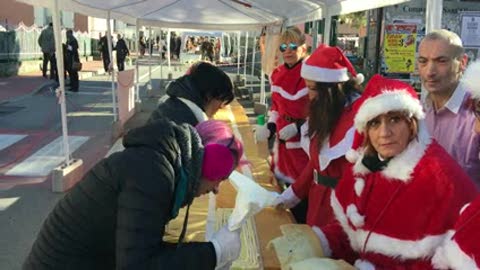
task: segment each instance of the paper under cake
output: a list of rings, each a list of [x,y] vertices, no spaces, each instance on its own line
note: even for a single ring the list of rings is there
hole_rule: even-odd
[[[240,236],[241,240],[241,251],[238,259],[233,262],[231,269],[238,270],[255,270],[262,269],[257,233],[254,218],[250,217],[242,227]],[[216,213],[216,218],[215,229],[217,230],[221,228],[224,224],[227,224],[229,216],[230,216],[233,210],[232,208],[217,208]]]

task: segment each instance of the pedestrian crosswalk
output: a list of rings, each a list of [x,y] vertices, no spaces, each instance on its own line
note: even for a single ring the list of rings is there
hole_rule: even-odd
[[[58,136],[58,137],[29,156],[25,159],[20,161],[3,174],[7,176],[23,176],[30,177],[47,176],[51,171],[65,160],[63,148],[63,143],[62,136]],[[0,134],[0,151],[8,147],[15,147],[15,144],[19,143],[22,139],[28,136],[23,134]],[[89,137],[87,136],[69,136],[68,138],[70,153],[72,153],[78,149],[83,144],[88,141]]]
[[[0,134],[0,151],[12,145],[26,137],[28,135],[22,134]]]

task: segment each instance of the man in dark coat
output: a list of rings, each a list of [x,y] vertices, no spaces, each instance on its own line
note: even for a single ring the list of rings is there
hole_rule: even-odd
[[[118,34],[117,37],[118,40],[115,48],[117,57],[117,63],[118,71],[123,71],[125,67],[125,59],[128,54],[129,56],[129,50],[121,34]]]
[[[79,81],[78,70],[74,68],[74,62],[80,63],[78,48],[79,48],[78,43],[76,39],[73,35],[73,32],[70,28],[66,33],[67,37],[66,48],[66,59],[65,61],[70,80],[70,91],[74,92],[78,92],[79,88]]]
[[[208,154],[202,143],[210,129],[205,128],[203,133],[188,125],[178,125],[164,119],[130,131],[124,138],[125,150],[111,155],[98,163],[57,204],[44,223],[23,266],[23,270],[34,269],[63,270],[110,269],[212,269],[232,262],[240,254],[240,231],[228,231],[226,226],[215,233],[210,242],[197,242],[181,243],[186,227],[185,220],[179,244],[163,242],[165,227],[169,221],[176,217],[181,207],[190,206],[194,198],[216,189],[221,180],[210,180],[202,170],[204,155]],[[232,143],[226,145],[236,159],[224,179],[231,173],[243,151],[240,142],[234,138],[231,132],[226,132],[230,142],[235,140],[236,148],[230,148]],[[206,124],[220,125],[209,120]],[[224,138],[213,142],[219,144]]]
[[[99,49],[101,53],[103,62],[103,66],[106,73],[109,72],[110,72],[110,63],[111,63],[109,51],[108,46],[108,41],[107,34],[106,32],[104,36],[100,38],[98,45],[99,45]],[[112,51],[114,48],[113,43],[112,45]]]
[[[198,123],[212,117],[218,110],[232,101],[234,97],[232,82],[226,73],[209,63],[204,62],[200,62],[193,65],[187,74],[171,82],[167,88],[167,95],[161,99],[158,108],[154,111],[150,117],[149,122],[165,117],[179,123],[187,123],[194,126]]]

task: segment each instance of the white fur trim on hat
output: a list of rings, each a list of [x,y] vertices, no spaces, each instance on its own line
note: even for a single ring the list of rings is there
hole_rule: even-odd
[[[480,99],[480,61],[475,61],[468,66],[463,75],[461,79],[462,82],[467,86],[467,90],[471,93],[472,98],[476,99]]]
[[[379,95],[366,99],[364,103],[360,108],[357,113],[354,120],[354,124],[356,128],[360,133],[364,132],[368,121],[382,114],[392,111],[408,111],[419,120],[424,118],[425,115],[421,104],[419,100],[413,97],[404,90],[400,89],[396,90],[384,91]]]
[[[360,84],[364,82],[365,78],[363,74],[362,73],[358,73],[355,77],[355,82],[358,84]]]
[[[320,82],[344,82],[349,80],[347,68],[332,69],[317,67],[319,66],[313,66],[309,65],[304,62],[301,69],[301,74],[302,78],[309,80]]]
[[[357,151],[353,149],[351,149],[346,152],[345,157],[350,163],[355,163],[358,159],[360,155],[361,154]]]

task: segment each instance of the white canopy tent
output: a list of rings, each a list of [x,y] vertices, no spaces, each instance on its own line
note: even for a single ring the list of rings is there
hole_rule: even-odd
[[[266,26],[278,26],[291,25],[326,18],[326,29],[329,29],[331,16],[338,15],[407,2],[408,0],[371,0],[367,1],[353,0],[111,0],[107,1],[103,0],[16,0],[30,5],[46,7],[51,9],[54,16],[55,39],[60,42],[59,11],[70,11],[94,17],[114,19],[137,25],[137,32],[139,25],[164,28],[209,30],[210,31],[257,31]],[[64,85],[63,76],[60,76],[60,86],[59,90],[62,113],[62,123],[66,125],[66,111],[64,101]],[[65,125],[63,128],[65,160],[67,166],[70,162],[68,143],[68,130]],[[116,96],[114,86],[114,75],[112,71],[112,91],[114,119],[117,120],[116,105]],[[110,26],[107,33],[110,55],[112,60],[111,43],[111,31]],[[56,57],[60,72],[63,68],[61,57]],[[57,42],[57,55],[61,55],[61,43]],[[324,40],[328,40],[329,31],[327,31]]]

